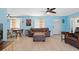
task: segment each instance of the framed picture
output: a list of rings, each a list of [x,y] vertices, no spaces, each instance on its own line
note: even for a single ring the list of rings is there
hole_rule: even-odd
[[[31,19],[26,19],[26,26],[31,26]]]

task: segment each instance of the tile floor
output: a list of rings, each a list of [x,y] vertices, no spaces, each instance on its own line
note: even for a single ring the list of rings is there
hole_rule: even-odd
[[[15,51],[78,51],[78,49],[70,45],[65,43],[64,40],[61,40],[61,36],[59,35],[54,35],[50,37],[47,37],[45,42],[33,42],[33,38],[31,37],[18,37],[16,38],[18,39],[14,38],[8,40],[13,40],[15,45]]]

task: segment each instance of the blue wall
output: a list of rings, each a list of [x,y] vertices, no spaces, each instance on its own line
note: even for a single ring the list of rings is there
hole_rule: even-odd
[[[0,23],[4,24],[3,25],[3,40],[6,41],[7,39],[7,25],[8,27],[7,23],[8,25],[6,15],[7,13],[5,8],[0,8]]]
[[[61,31],[68,31],[69,27],[68,26],[68,22],[67,18],[69,17],[66,16],[35,16],[32,18],[34,22],[35,18],[37,21],[40,17],[41,18],[45,19],[45,27],[48,27],[52,32],[53,28],[53,20],[54,20],[58,19],[62,21],[62,19],[64,19],[64,23],[61,24],[62,28],[61,27]],[[67,26],[66,27],[66,25],[67,25]]]
[[[53,20],[58,19],[62,21],[62,19],[64,19],[64,23],[61,24],[61,31],[65,31],[68,32],[69,30],[69,22],[68,18],[70,17],[67,16],[18,16],[15,18],[20,18],[21,20],[21,28],[24,29],[29,29],[33,27],[34,27],[34,20],[39,20],[37,19],[43,18],[45,21],[45,27],[48,27],[51,31],[53,28]],[[26,19],[28,19],[28,18],[32,19],[32,26],[26,26]]]

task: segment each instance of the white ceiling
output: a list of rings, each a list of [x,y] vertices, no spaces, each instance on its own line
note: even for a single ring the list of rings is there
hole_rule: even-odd
[[[8,8],[7,10],[7,14],[9,14],[13,16],[47,16],[46,12],[45,14],[46,8]],[[69,15],[74,13],[79,12],[79,8],[56,8],[55,12],[56,10],[56,14],[52,14],[52,16],[64,16]]]

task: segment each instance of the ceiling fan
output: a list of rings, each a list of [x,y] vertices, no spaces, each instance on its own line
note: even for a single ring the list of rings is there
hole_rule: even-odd
[[[54,10],[57,8],[47,8],[46,13],[52,13],[56,14],[56,12]]]
[[[12,16],[9,14],[7,14],[7,17],[10,18],[16,17],[17,16]]]
[[[12,16],[9,14],[7,14],[7,16],[8,20],[12,19],[18,16]]]

